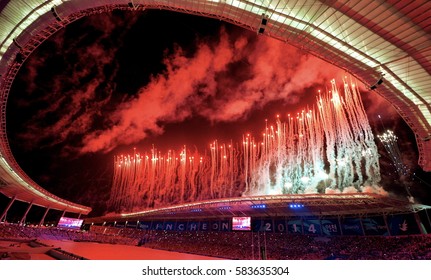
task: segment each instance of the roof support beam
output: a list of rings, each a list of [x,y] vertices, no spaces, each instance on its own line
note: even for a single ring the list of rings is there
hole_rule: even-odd
[[[4,220],[6,223],[6,216],[8,211],[12,205],[15,201],[16,200],[16,196],[12,197],[7,206],[3,212],[0,218],[0,222]]]
[[[24,214],[19,223],[19,225],[23,225],[25,222],[27,216],[30,210],[33,205],[33,202],[31,202],[27,208]]]
[[[51,208],[47,207],[42,218],[41,219],[39,223],[39,226],[42,226],[44,223],[46,216],[50,209]]]

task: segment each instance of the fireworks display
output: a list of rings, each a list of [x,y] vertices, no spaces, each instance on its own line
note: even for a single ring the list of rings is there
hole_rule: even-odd
[[[408,175],[408,170],[407,166],[403,164],[400,151],[397,142],[398,138],[394,133],[393,131],[389,130],[386,131],[386,132],[381,135],[378,135],[379,140],[380,140],[388,154],[397,172],[400,177],[403,176]]]
[[[255,195],[345,192],[361,192],[366,187],[377,188],[380,177],[377,148],[358,90],[354,83],[345,83],[340,91],[333,79],[330,91],[318,94],[316,105],[295,115],[289,115],[285,121],[278,116],[273,126],[266,121],[263,132],[259,138],[249,134],[244,136],[241,143],[223,143],[213,142],[204,154],[190,150],[185,146],[178,152],[170,150],[165,154],[153,147],[149,153],[116,156],[114,160],[114,173],[109,206],[112,211],[129,211],[133,209],[143,209],[209,199]]]
[[[386,130],[382,135],[377,136],[383,145],[389,156],[400,179],[409,175],[409,170],[407,166],[402,162],[401,153],[398,146],[398,137],[394,133],[394,132],[390,130]],[[409,200],[413,202],[413,197],[410,191],[408,184],[403,182]],[[417,177],[414,174],[412,175]]]

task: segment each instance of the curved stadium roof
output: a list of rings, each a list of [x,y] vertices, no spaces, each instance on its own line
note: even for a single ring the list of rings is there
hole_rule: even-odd
[[[431,209],[431,206],[424,205],[371,193],[352,193],[350,194],[311,194],[289,195],[272,195],[248,197],[244,197],[210,200],[190,203],[129,213],[115,214],[84,219],[86,224],[101,224],[104,222],[115,222],[155,220],[177,220],[184,219],[188,220],[217,219],[230,218],[233,216],[248,216],[265,218],[282,217],[302,217],[355,216],[367,216],[399,214],[415,213],[427,209]],[[302,205],[299,207],[290,207],[294,205]]]
[[[6,195],[27,201],[37,201],[40,205],[75,212],[90,212],[89,208],[63,200],[45,191],[27,176],[19,167],[11,153],[6,134],[6,108],[7,98],[13,81],[21,65],[37,46],[58,30],[73,21],[90,14],[106,12],[115,9],[143,10],[148,9],[165,9],[220,19],[286,42],[317,56],[349,72],[389,101],[408,124],[415,134],[419,153],[419,164],[426,172],[431,170],[431,2],[426,0],[407,0],[403,1],[391,0],[296,0],[292,1],[274,0],[132,0],[47,0],[0,0],[0,125],[0,190]]]

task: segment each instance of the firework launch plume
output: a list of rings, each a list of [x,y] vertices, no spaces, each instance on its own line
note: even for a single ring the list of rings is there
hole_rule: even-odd
[[[403,163],[400,150],[398,146],[398,138],[392,130],[387,130],[382,134],[377,136],[383,145],[392,162],[397,173],[400,179],[404,177],[409,175],[409,170],[407,166]],[[407,195],[408,199],[413,202],[414,200],[407,183],[403,182]]]

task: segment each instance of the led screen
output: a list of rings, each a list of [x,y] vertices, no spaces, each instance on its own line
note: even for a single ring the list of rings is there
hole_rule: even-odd
[[[76,229],[80,229],[83,222],[83,220],[81,219],[71,218],[65,217],[61,217],[59,221],[57,226],[60,227],[65,228]]]
[[[248,231],[251,230],[251,217],[233,217],[232,220],[232,230],[244,231]]]

